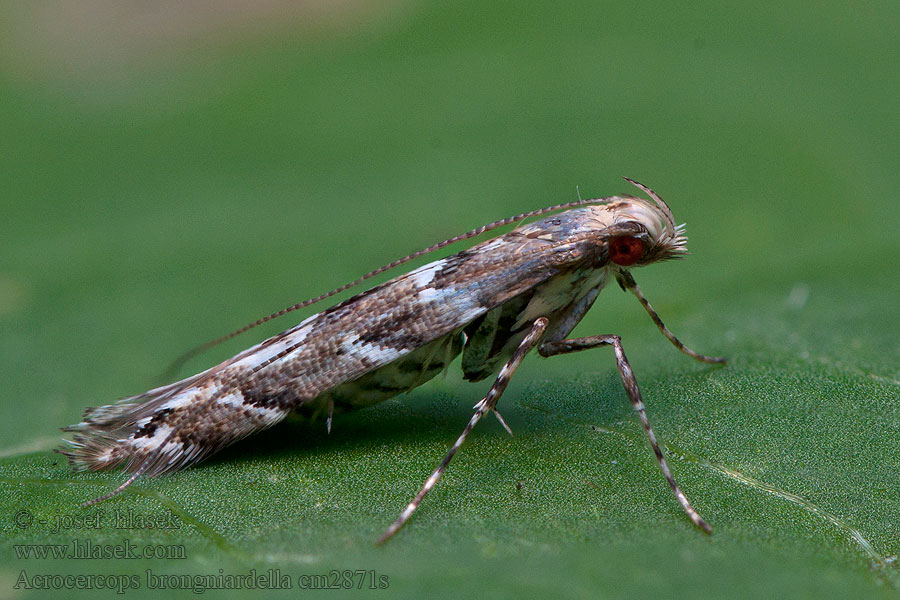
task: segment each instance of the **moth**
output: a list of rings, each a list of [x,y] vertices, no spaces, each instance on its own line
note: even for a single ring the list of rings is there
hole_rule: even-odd
[[[142,475],[154,476],[188,467],[244,437],[274,425],[292,411],[311,417],[325,413],[329,433],[334,414],[370,406],[423,384],[442,371],[460,354],[464,379],[475,382],[496,375],[461,434],[409,504],[378,540],[383,543],[402,527],[435,484],[478,422],[490,412],[510,431],[497,408],[498,401],[524,357],[533,350],[546,357],[611,345],[627,396],[638,415],[664,477],[691,521],[707,533],[711,531],[676,483],[646,415],[639,387],[617,334],[567,337],[611,280],[635,295],[665,337],[685,354],[705,363],[725,363],[725,359],[701,355],[686,347],[667,329],[630,274],[633,268],[687,255],[684,225],[676,226],[670,207],[650,189],[626,177],[649,198],[626,195],[564,203],[497,221],[444,241],[375,270],[335,290],[273,314],[194,350],[183,358],[283,314],[316,303],[419,256],[506,225],[518,224],[513,230],[399,276],[341,302],[201,373],[111,404],[87,409],[80,423],[63,429],[76,435],[60,450],[76,470],[101,470],[122,466],[131,475],[116,490],[82,505],[91,505],[120,493]],[[544,217],[526,224],[528,217]]]

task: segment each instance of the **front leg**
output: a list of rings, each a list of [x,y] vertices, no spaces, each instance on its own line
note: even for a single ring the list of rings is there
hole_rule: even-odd
[[[619,336],[615,335],[597,335],[582,338],[543,342],[538,349],[539,354],[546,357],[583,350],[605,345],[612,345],[615,352],[617,364],[625,390],[633,407],[638,414],[665,478],[669,484],[682,507],[694,524],[708,533],[712,533],[712,528],[705,522],[691,505],[677,484],[667,464],[645,412],[644,406],[639,388],[636,379],[625,355]]]
[[[713,364],[725,364],[728,359],[721,357],[712,357],[700,354],[685,346],[666,326],[643,294],[630,272],[626,270],[621,270],[616,275],[619,283],[623,290],[629,290],[635,295],[643,307],[657,326],[661,333],[680,351],[698,361]]]

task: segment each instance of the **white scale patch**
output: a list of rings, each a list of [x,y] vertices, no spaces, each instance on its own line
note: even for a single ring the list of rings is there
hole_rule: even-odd
[[[439,301],[442,296],[445,296],[445,291],[432,288],[423,288],[417,290],[417,297],[422,303],[426,303],[434,301]]]
[[[160,410],[173,409],[171,410],[182,408],[191,404],[194,400],[198,389],[191,387],[177,394],[160,407]]]
[[[445,295],[445,291],[434,289],[431,285],[437,272],[442,269],[446,262],[444,259],[426,265],[415,270],[410,273],[417,290],[417,298],[423,302],[428,302],[436,300]]]
[[[353,334],[344,339],[341,345],[344,350],[350,355],[363,357],[378,364],[385,364],[392,361],[400,356],[402,350],[387,346],[381,346],[371,343],[354,344],[359,340],[359,334]]]
[[[288,334],[282,339],[263,348],[264,342],[255,346],[244,352],[236,362],[231,365],[233,367],[239,367],[252,368],[275,357],[289,348],[297,345],[301,343],[305,340],[311,329],[311,323],[322,313],[318,313],[306,319],[295,327],[292,332]]]
[[[236,392],[231,393],[217,399],[217,404],[231,406],[241,408],[244,403],[244,399],[242,395]]]
[[[165,442],[172,430],[171,426],[165,425],[159,425],[152,436],[133,439],[131,442],[134,448],[144,450],[155,450]]]
[[[445,259],[442,259],[425,265],[414,270],[409,273],[418,288],[429,286],[438,270],[441,270],[446,263]]]
[[[256,413],[266,425],[276,422],[282,418],[287,413],[282,409],[250,406],[245,404],[243,396],[237,392],[233,392],[215,400],[217,404],[255,411]]]

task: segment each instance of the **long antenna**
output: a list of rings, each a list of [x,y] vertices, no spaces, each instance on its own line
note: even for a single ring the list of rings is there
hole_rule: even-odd
[[[670,235],[675,235],[675,227],[674,217],[668,205],[650,188],[628,177],[623,177],[623,179],[627,181],[648,195],[663,212],[667,219],[666,228]]]
[[[443,248],[454,243],[475,237],[481,234],[524,219],[543,215],[547,213],[590,204],[609,202],[612,198],[573,201],[527,212],[493,222],[445,240],[401,258],[367,273],[359,278],[316,297],[295,304],[270,314],[218,338],[209,341],[193,348],[176,358],[164,373],[163,378],[171,379],[175,374],[187,361],[213,347],[260,325],[289,313],[309,306],[356,286],[369,279],[421,256]]]

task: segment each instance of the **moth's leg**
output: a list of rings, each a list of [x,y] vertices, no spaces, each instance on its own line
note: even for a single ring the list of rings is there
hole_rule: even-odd
[[[497,409],[493,408],[492,412],[507,432],[512,436],[514,435],[511,429]],[[476,407],[477,409],[477,404]]]
[[[620,338],[615,335],[599,335],[580,338],[546,342],[541,344],[538,349],[539,354],[546,357],[593,348],[604,345],[609,345],[613,346],[616,357],[617,364],[625,390],[633,407],[638,414],[665,478],[669,484],[682,507],[694,524],[708,533],[712,532],[711,527],[705,522],[691,505],[682,491],[676,483],[657,441],[653,430],[646,415],[640,391],[635,377],[623,349]]]
[[[486,395],[475,407],[476,411],[463,431],[440,464],[426,481],[415,497],[408,505],[397,519],[376,542],[381,544],[394,535],[407,521],[427,494],[435,485],[454,456],[480,419],[489,411],[493,410],[497,402],[510,381],[511,377],[525,356],[540,340],[548,324],[548,320],[542,317],[536,319],[531,330],[516,349],[511,357],[501,370],[494,383]]]
[[[685,354],[699,361],[708,363],[723,364],[727,362],[727,359],[722,357],[711,357],[700,354],[685,346],[665,325],[659,316],[647,300],[631,275],[629,271],[620,271],[618,274],[618,280],[622,287],[632,292],[637,298],[641,304],[648,313],[663,335],[678,349]]]
[[[333,398],[329,398],[327,410],[327,416],[326,423],[327,433],[330,434],[333,416],[334,402]]]
[[[423,384],[428,379],[422,379],[426,373],[440,347],[439,345],[435,345],[430,351],[425,358],[420,371],[416,376],[416,377],[410,385],[406,392],[407,394],[411,393],[413,389]]]
[[[146,461],[142,466],[133,473],[131,475],[128,479],[111,492],[80,504],[81,508],[85,508],[102,502],[118,495],[127,488],[140,476],[144,473],[149,465]]]

